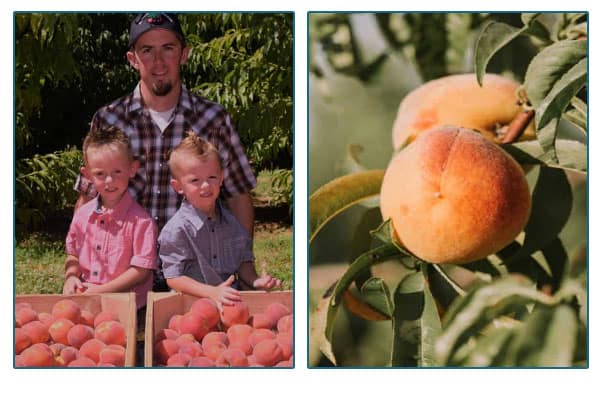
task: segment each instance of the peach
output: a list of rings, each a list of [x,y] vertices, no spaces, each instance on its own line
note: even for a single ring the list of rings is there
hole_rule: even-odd
[[[94,337],[100,340],[106,344],[115,344],[125,346],[126,344],[126,334],[124,326],[120,322],[112,320],[106,320],[108,321],[101,322],[95,329]]]
[[[15,368],[22,367],[26,367],[24,359],[22,355],[16,355],[15,358],[14,364]]]
[[[190,333],[194,336],[196,340],[201,341],[202,339],[210,330],[206,320],[195,314],[191,312],[186,312],[181,318],[179,324],[179,332],[182,334]]]
[[[253,348],[257,345],[256,344],[262,341],[269,339],[275,339],[276,337],[275,333],[272,331],[268,329],[255,329],[250,335],[248,339],[248,341],[251,345]]]
[[[59,355],[55,357],[55,365],[64,367],[67,366],[73,361],[79,357],[79,350],[74,347],[70,346],[66,346],[61,350]]]
[[[253,328],[258,329],[267,328],[265,329],[270,329],[274,327],[276,322],[271,319],[266,313],[255,313],[251,318],[251,324]]]
[[[438,127],[449,125],[454,125],[476,130],[489,139],[497,142],[501,139],[503,131],[497,127],[507,126],[522,109],[517,103],[517,90],[520,84],[511,79],[493,74],[486,74],[483,79],[483,86],[478,85],[475,74],[470,74],[451,75],[427,82],[405,96],[400,105],[392,130],[393,148],[398,150],[412,141],[422,132]],[[532,122],[524,133],[525,138],[532,139],[535,134]]]
[[[119,321],[119,319],[116,313],[109,311],[100,311],[95,317],[93,321],[93,327],[95,328],[103,322],[106,321]]]
[[[257,363],[266,366],[274,366],[279,362],[284,360],[283,356],[283,352],[281,348],[275,339],[271,339],[267,340],[264,340],[260,342],[254,347],[253,354]]]
[[[19,303],[15,303],[15,312],[23,308],[32,308],[32,306],[30,303],[26,302],[17,302]]]
[[[198,342],[192,333],[186,333],[180,335],[174,339],[180,345],[186,343]]]
[[[37,319],[41,322],[48,328],[49,328],[51,324],[55,321],[55,318],[49,313],[45,312],[41,312],[39,313],[38,314]]]
[[[264,367],[264,365],[258,363],[255,356],[251,354],[252,355],[248,355],[247,359],[250,367]]]
[[[26,324],[30,322],[38,320],[37,312],[31,308],[23,307],[15,312],[15,317],[16,327],[22,327]]]
[[[46,367],[54,365],[54,357],[52,351],[48,345],[44,343],[35,343],[21,352],[23,366],[31,367]]]
[[[169,339],[165,339],[156,343],[154,347],[154,354],[155,362],[162,365],[166,364],[168,359],[173,355],[177,353],[179,349],[179,345],[177,344],[175,340]]]
[[[190,355],[192,358],[202,356],[204,355],[203,347],[198,342],[194,341],[195,342],[190,342],[180,343],[178,352]]]
[[[88,340],[92,339],[94,336],[94,330],[90,327],[86,325],[80,324],[76,324],[71,328],[67,334],[67,340],[69,345],[74,347],[78,349]]]
[[[277,323],[277,331],[280,332],[292,332],[293,328],[293,317],[291,314],[281,317]]]
[[[109,364],[113,366],[122,367],[125,365],[126,353],[125,347],[118,345],[113,344],[106,346],[100,351],[99,356],[99,360],[98,365],[105,364]]]
[[[192,358],[188,364],[188,367],[214,367],[215,363],[210,359],[209,358],[204,356],[199,356],[201,357],[196,357]]]
[[[483,258],[498,251],[510,243],[523,229],[528,219],[531,206],[531,198],[522,167],[503,150],[472,130],[454,127],[435,128],[421,135],[393,158],[384,175],[380,197],[380,208],[384,220],[390,219],[395,239],[416,256],[431,263],[463,264]]]
[[[32,344],[32,340],[31,339],[25,331],[24,332],[22,328],[15,328],[15,352],[16,354],[20,354],[23,350],[27,348]]]
[[[111,363],[103,362],[101,362],[96,365],[98,367],[104,367],[104,368],[108,367],[110,368],[117,367],[117,366]]]
[[[227,330],[227,336],[230,343],[240,340],[247,340],[253,330],[251,326],[243,324],[236,324],[231,326]]]
[[[92,338],[81,345],[79,349],[79,353],[80,357],[86,357],[92,360],[96,363],[98,363],[100,358],[100,353],[106,346],[106,344],[98,339]]]
[[[291,334],[285,333],[280,333],[276,335],[276,340],[282,351],[283,355],[283,359],[286,360],[290,358],[293,354],[293,338]]]
[[[93,328],[94,327],[94,323],[95,315],[90,311],[86,309],[82,309],[81,311],[81,315],[79,323],[89,326]]]
[[[70,367],[96,367],[96,363],[91,359],[87,357],[80,357],[70,362],[67,366]]]
[[[222,352],[227,349],[227,347],[224,343],[220,342],[216,342],[212,343],[209,343],[207,347],[203,347],[204,355],[213,361],[216,361]]]
[[[56,302],[52,308],[52,316],[56,319],[63,318],[67,318],[77,325],[80,321],[81,315],[81,309],[79,305],[74,301],[70,299],[63,299]]]
[[[171,356],[167,361],[166,365],[169,367],[185,367],[188,365],[192,358],[189,354],[180,353],[176,353]]]
[[[202,340],[202,345],[203,347],[215,342],[221,342],[227,346],[228,344],[229,346],[229,340],[226,333],[218,331],[213,331],[215,332],[210,332],[206,335],[204,337]]]
[[[64,345],[66,344],[58,343],[53,343],[49,345],[49,347],[51,350],[55,359],[59,356],[61,351],[68,346]]]
[[[236,302],[231,305],[223,305],[220,314],[221,321],[225,327],[229,327],[236,324],[244,324],[248,322],[249,316],[249,311],[248,307],[245,303],[241,302]]]
[[[190,312],[196,314],[205,320],[209,327],[210,328],[214,327],[218,324],[219,320],[219,311],[216,304],[212,299],[206,298],[200,298],[193,303],[190,308]]]
[[[248,367],[248,361],[245,353],[239,349],[233,348],[229,348],[224,350],[217,359],[215,363],[217,367]]]
[[[24,333],[30,337],[33,344],[38,343],[44,343],[48,341],[50,337],[48,329],[41,321],[36,320],[27,323],[21,327]]]
[[[293,367],[293,362],[290,360],[283,360],[276,364],[275,367]]]
[[[265,312],[274,322],[274,327],[282,316],[292,314],[289,308],[281,303],[275,302],[268,305]]]
[[[169,320],[168,324],[168,328],[173,330],[179,333],[179,326],[182,315],[178,314],[174,314]]]
[[[171,339],[175,340],[179,337],[179,333],[176,331],[172,329],[168,328],[165,328],[160,331],[159,332],[156,338],[156,340]]]
[[[48,331],[51,337],[54,342],[61,343],[66,345],[69,344],[68,337],[68,333],[75,324],[71,320],[64,318],[60,318],[55,320],[49,327]]]

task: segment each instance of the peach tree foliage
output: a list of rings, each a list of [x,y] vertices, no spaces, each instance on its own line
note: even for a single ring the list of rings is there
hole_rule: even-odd
[[[536,140],[506,144],[502,146],[521,164],[534,166],[527,176],[532,192],[532,211],[523,236],[490,257],[459,266],[431,264],[415,257],[391,238],[389,221],[385,221],[375,229],[359,224],[355,237],[368,238],[365,251],[357,256],[344,273],[324,294],[311,319],[311,346],[316,346],[331,363],[337,364],[334,340],[344,333],[334,331],[336,319],[342,306],[356,316],[369,321],[392,321],[388,366],[587,366],[587,234],[580,229],[587,218],[586,204],[580,193],[575,194],[568,179],[587,181],[587,14],[522,14],[520,27],[492,20],[482,26],[474,46],[474,69],[478,77],[482,77],[490,60],[505,47],[509,50],[516,39],[526,37],[536,46],[537,52],[528,64],[519,96],[533,112],[537,135]],[[384,170],[362,168],[355,162],[353,173],[332,180],[314,191],[309,200],[309,242],[313,243],[321,229],[351,206],[368,201],[377,203]],[[384,261],[391,262],[408,272],[397,285],[390,287],[386,281],[372,274],[371,267]],[[447,271],[464,269],[481,278],[475,285],[463,289]]]

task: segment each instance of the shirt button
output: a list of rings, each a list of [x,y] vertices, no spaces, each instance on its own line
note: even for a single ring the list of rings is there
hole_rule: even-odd
[[[217,257],[217,255],[213,255],[213,259],[216,259]]]
[[[100,220],[100,223],[103,224],[104,224],[104,220]]]
[[[95,276],[99,275],[98,274],[97,270],[96,272],[95,270],[92,274]]]
[[[160,194],[160,190],[157,190],[156,193],[159,194]]]
[[[98,250],[102,249],[101,248],[100,244],[99,246],[98,244],[96,248],[98,249],[96,250]]]
[[[214,228],[210,230],[212,231],[210,232],[213,232],[214,234],[215,230]]]

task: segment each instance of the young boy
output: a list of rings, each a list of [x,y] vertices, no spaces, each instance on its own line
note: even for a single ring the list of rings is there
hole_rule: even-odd
[[[145,210],[133,200],[128,191],[129,179],[135,175],[139,165],[133,158],[128,137],[120,130],[114,127],[89,132],[83,143],[83,157],[84,165],[80,172],[93,183],[98,193],[97,197],[76,210],[66,240],[67,257],[65,267],[65,281],[62,294],[120,292],[135,291],[137,308],[142,308],[146,303],[147,292],[152,288],[153,271],[156,267],[157,255],[156,249],[157,229],[155,223]]]
[[[247,232],[229,210],[222,207],[218,199],[223,178],[223,172],[218,151],[211,143],[202,139],[193,132],[189,132],[187,137],[170,153],[169,166],[172,175],[171,186],[176,192],[184,197],[181,206],[175,214],[167,223],[159,235],[159,255],[168,286],[172,289],[199,297],[208,297],[220,304],[229,305],[241,299],[237,289],[240,283],[255,289],[269,289],[281,285],[281,281],[268,275],[257,276],[253,262],[252,241]],[[236,272],[238,281],[234,280]]]

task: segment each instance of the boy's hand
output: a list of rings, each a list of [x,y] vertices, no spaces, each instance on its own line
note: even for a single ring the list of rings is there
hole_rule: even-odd
[[[259,276],[253,283],[253,287],[256,289],[261,289],[266,290],[271,289],[275,287],[281,287],[281,280],[273,277],[267,274],[266,274]]]
[[[68,295],[79,293],[81,293],[86,289],[83,285],[83,283],[77,276],[71,275],[65,281],[63,288],[63,294]]]
[[[83,289],[80,293],[85,292],[90,294],[93,293],[99,293],[103,292],[100,289],[100,285],[92,283],[87,282],[83,282],[82,285],[83,285]]]
[[[217,286],[213,287],[213,293],[210,297],[219,304],[227,305],[231,305],[235,302],[241,301],[241,297],[238,291],[231,286],[236,278],[232,275],[224,282]]]

